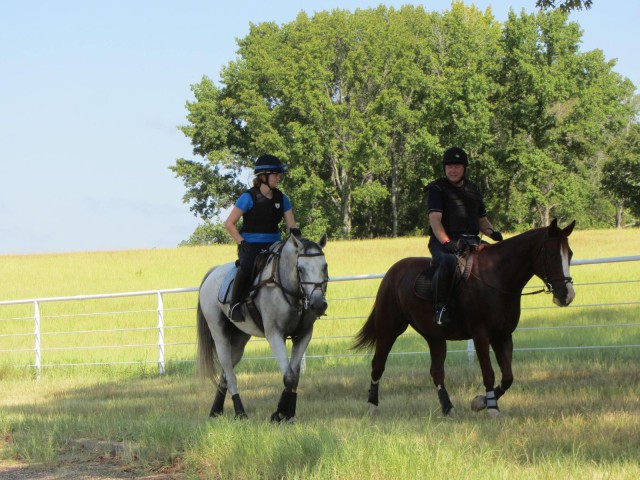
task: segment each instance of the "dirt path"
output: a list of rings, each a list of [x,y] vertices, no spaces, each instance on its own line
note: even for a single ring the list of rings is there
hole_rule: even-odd
[[[0,460],[0,480],[120,480],[129,479],[152,480],[181,480],[185,476],[175,473],[145,474],[128,469],[114,462],[104,461],[66,465],[49,468],[44,468],[40,466],[33,466],[23,463]]]

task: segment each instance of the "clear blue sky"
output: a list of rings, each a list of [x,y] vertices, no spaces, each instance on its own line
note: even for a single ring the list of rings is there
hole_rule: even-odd
[[[168,168],[179,157],[193,158],[189,142],[175,127],[186,122],[185,102],[193,98],[189,87],[206,75],[218,81],[220,68],[235,57],[236,39],[246,36],[250,23],[273,21],[279,24],[291,22],[302,9],[310,13],[335,8],[350,9],[374,7],[381,4],[398,7],[409,2],[349,0],[311,1],[285,0],[218,1],[190,0],[58,0],[3,0],[0,10],[0,254],[14,254],[174,247],[191,234],[198,222],[181,199],[185,189]],[[570,15],[584,30],[582,50],[602,49],[607,59],[619,59],[615,70],[640,85],[640,69],[637,50],[640,45],[640,2],[621,0],[594,0],[594,8]],[[536,1],[491,0],[470,2],[484,10],[489,5],[498,21],[504,20],[510,8],[532,12]],[[415,2],[434,12],[450,9],[450,0]]]

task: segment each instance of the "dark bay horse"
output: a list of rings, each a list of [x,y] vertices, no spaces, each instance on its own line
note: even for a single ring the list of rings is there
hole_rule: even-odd
[[[234,368],[242,358],[246,344],[253,335],[266,338],[282,372],[284,387],[277,409],[270,418],[274,422],[294,422],[301,362],[312,335],[315,320],[327,310],[326,292],[328,277],[327,263],[323,251],[326,241],[325,234],[318,243],[291,235],[287,240],[276,243],[271,248],[264,267],[255,279],[250,296],[260,315],[258,323],[248,312],[246,303],[242,306],[246,320],[242,322],[232,322],[227,317],[228,303],[222,303],[219,297],[219,290],[225,278],[234,267],[234,262],[212,268],[206,275],[200,287],[197,314],[198,336],[198,370],[201,376],[217,381],[216,394],[209,416],[216,417],[222,414],[227,390],[231,394],[236,418],[247,418],[237,387],[237,379]],[[287,355],[286,338],[292,339],[291,358]],[[221,367],[221,372],[217,374],[217,366]]]
[[[375,348],[368,402],[375,409],[378,404],[378,387],[389,354],[396,339],[411,325],[428,343],[431,359],[430,371],[444,415],[453,415],[455,411],[446,389],[444,364],[447,351],[446,340],[473,339],[487,395],[477,396],[472,403],[472,409],[476,411],[486,408],[490,415],[499,415],[498,400],[513,383],[513,375],[511,366],[513,349],[512,334],[519,323],[522,291],[530,279],[536,274],[552,294],[554,303],[559,306],[568,306],[575,296],[569,269],[572,253],[567,240],[575,225],[575,221],[562,230],[554,219],[548,227],[533,229],[498,243],[485,246],[470,254],[466,263],[472,265],[468,276],[459,283],[455,297],[450,303],[454,325],[445,327],[433,323],[434,301],[419,297],[414,292],[414,283],[417,277],[429,267],[431,258],[406,258],[395,263],[382,279],[371,314],[355,338],[354,349]],[[500,384],[495,387],[495,376],[490,357],[490,346],[494,351],[502,376]]]

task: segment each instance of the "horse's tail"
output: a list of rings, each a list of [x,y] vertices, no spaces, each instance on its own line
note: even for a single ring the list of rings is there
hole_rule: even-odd
[[[215,381],[216,373],[215,363],[217,360],[217,354],[215,354],[215,344],[202,310],[199,299],[198,301],[197,314],[197,334],[198,338],[197,359],[197,371],[199,378],[208,379]]]
[[[375,345],[377,337],[376,334],[376,323],[375,319],[376,315],[376,307],[374,303],[373,308],[367,320],[356,336],[353,344],[352,349],[357,350],[372,349]]]

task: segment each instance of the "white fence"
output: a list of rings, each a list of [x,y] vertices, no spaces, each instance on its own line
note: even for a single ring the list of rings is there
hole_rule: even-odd
[[[151,363],[143,361],[130,362],[84,363],[43,364],[42,359],[43,348],[42,343],[41,322],[42,318],[40,310],[43,303],[91,300],[146,296],[155,296],[157,300],[156,316],[157,344],[152,345],[157,348],[157,366],[159,374],[165,374],[165,313],[169,310],[165,308],[164,296],[168,295],[194,292],[198,291],[198,287],[166,289],[158,290],[94,295],[84,295],[4,301],[0,301],[0,307],[12,305],[33,304],[33,317],[34,327],[33,333],[34,341],[34,347],[27,350],[33,352],[34,358],[34,363],[28,366],[35,368],[39,377],[43,367],[62,366],[113,365],[128,363],[138,364]],[[634,261],[640,261],[640,256],[619,257],[583,260],[574,260],[571,266]],[[383,278],[384,274],[332,277],[329,282],[355,281]],[[610,306],[640,305],[640,301],[629,301],[616,303],[580,305],[572,308],[580,308]],[[611,346],[598,346],[564,347],[565,348],[638,348],[640,344],[630,344]],[[473,343],[469,339],[466,350],[451,350],[450,353],[461,352],[466,352],[471,362],[474,356]],[[11,349],[0,349],[0,361],[4,360],[1,354],[9,354],[26,351],[26,349]],[[103,345],[101,348],[123,347],[149,347],[150,343],[143,345]],[[23,337],[28,334],[0,334],[0,338]],[[118,313],[122,314],[139,312],[125,311],[127,312],[97,312],[87,315],[98,315]],[[623,280],[609,283],[640,283],[640,280]],[[0,322],[8,320],[24,320],[25,318],[0,318]],[[586,327],[557,326],[551,328],[588,328]],[[558,347],[536,347],[537,351],[551,348],[558,349]],[[402,352],[402,354],[422,354],[425,352]],[[640,326],[640,323],[634,324],[627,324],[623,326]],[[346,356],[355,354],[327,355],[328,356]],[[555,308],[553,307],[533,307],[533,309]],[[319,355],[306,358],[320,358],[324,356]],[[69,347],[68,350],[77,349],[82,347]],[[348,317],[352,318],[367,318],[365,317]],[[124,331],[136,329],[120,329]],[[602,327],[602,325],[595,325],[594,327]],[[86,348],[100,348],[95,346]],[[522,327],[518,330],[527,330]]]

